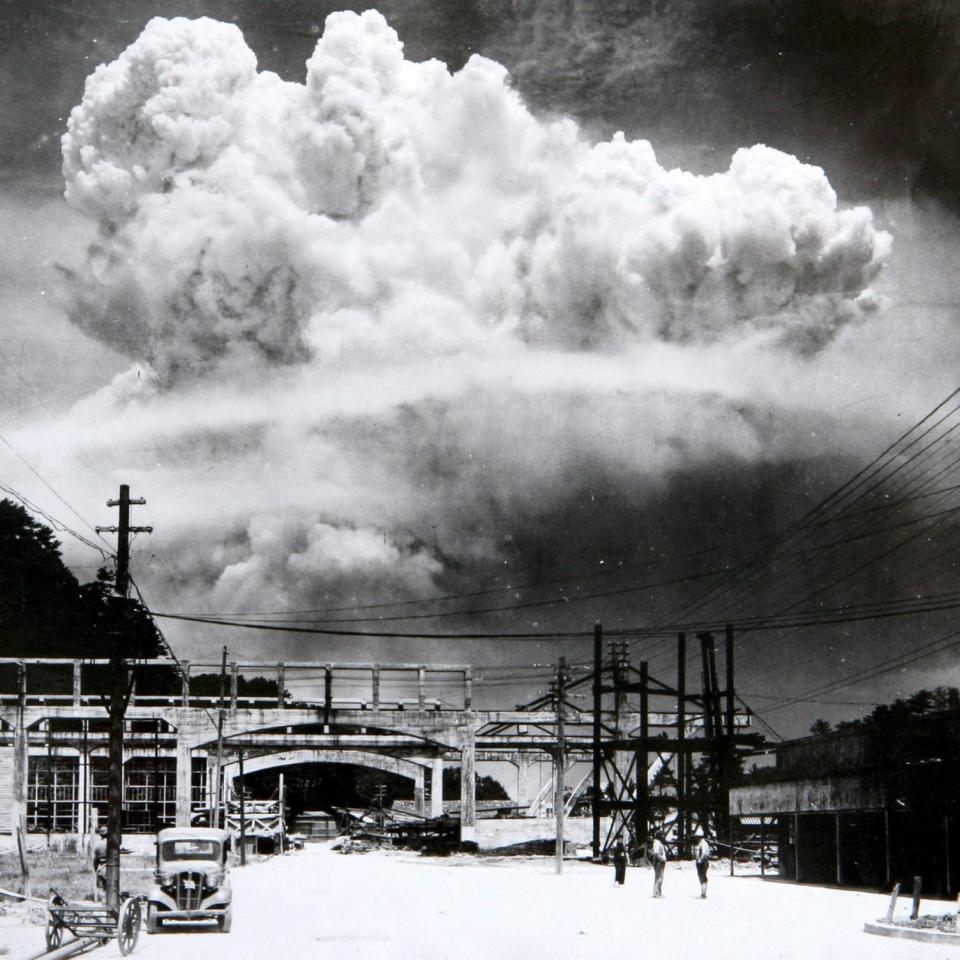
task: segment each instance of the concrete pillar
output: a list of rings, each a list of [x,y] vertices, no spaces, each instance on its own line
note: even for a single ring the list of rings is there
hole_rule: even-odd
[[[432,764],[431,787],[431,810],[430,815],[435,818],[443,815],[443,767],[444,763],[442,755],[433,758]]]
[[[81,660],[74,660],[73,665],[73,705],[77,707],[81,705]]]
[[[461,757],[461,788],[460,795],[461,842],[476,842],[475,778],[475,732],[472,725],[465,728],[462,734]]]
[[[27,733],[26,702],[27,683],[26,678],[26,666],[22,663],[17,663],[18,702],[14,734],[13,776],[11,798],[12,827],[15,832],[18,826],[25,837],[26,831],[28,784],[28,754],[29,738]]]
[[[214,810],[217,806],[218,801],[217,792],[217,760],[215,754],[208,754],[206,758],[206,795],[205,805],[208,810]],[[211,818],[209,823],[210,827],[215,825]]]
[[[24,725],[22,712],[18,717],[14,735],[13,776],[11,796],[12,802],[11,812],[12,816],[12,824],[14,831],[18,825],[25,835],[26,829],[28,786],[28,738]]]
[[[191,815],[192,759],[192,752],[182,733],[178,732],[176,743],[176,826],[181,827],[190,827]]]
[[[529,807],[535,798],[535,794],[531,794],[531,785],[530,772],[535,761],[528,757],[521,754],[519,754],[516,761],[518,769],[518,788],[517,803],[518,807]]]
[[[90,828],[89,819],[90,815],[89,790],[90,784],[89,753],[81,748],[78,752],[77,783],[76,829],[78,844],[78,849],[84,849],[84,840]]]
[[[423,767],[419,766],[416,769],[414,786],[415,802],[415,812],[421,816],[425,815],[425,792],[424,788],[425,774]]]
[[[238,686],[239,676],[239,663],[233,662],[230,666],[230,701],[229,712],[231,716],[235,716],[237,712]]]

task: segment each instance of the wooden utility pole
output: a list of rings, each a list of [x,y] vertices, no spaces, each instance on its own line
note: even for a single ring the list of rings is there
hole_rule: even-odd
[[[223,798],[224,791],[222,779],[222,772],[224,708],[227,656],[228,652],[226,644],[222,650],[222,658],[219,685],[218,718],[217,725],[217,750],[214,806],[212,826],[219,828],[224,825],[221,821],[221,810],[225,806]]]
[[[244,753],[242,749],[238,752],[240,794],[239,802],[240,824],[240,866],[246,865],[246,847],[245,806],[244,769]]]
[[[16,724],[14,734],[14,755],[13,788],[16,814],[13,826],[16,835],[21,871],[23,893],[27,897],[31,896],[30,875],[25,853],[25,838],[27,826],[27,812],[25,799],[27,794],[28,760],[28,738],[25,722],[26,692],[26,665],[20,661],[17,665],[17,705]]]
[[[122,835],[123,753],[124,719],[132,688],[132,684],[126,658],[127,628],[129,612],[129,537],[131,533],[152,533],[152,527],[131,527],[129,521],[129,509],[131,505],[146,505],[144,498],[130,499],[128,484],[121,484],[119,492],[119,499],[107,501],[107,507],[119,507],[119,526],[97,527],[97,532],[117,533],[117,547],[114,595],[111,599],[119,634],[113,637],[110,661],[109,741],[108,807],[106,877],[106,901],[108,906],[118,910],[120,899],[120,851]]]
[[[556,686],[557,738],[556,748],[554,809],[556,825],[555,873],[562,873],[564,835],[564,783],[565,761],[565,738],[563,700],[565,680],[565,658],[561,657],[559,661]]]
[[[280,771],[278,788],[280,823],[280,854],[285,853],[286,843],[285,804],[285,784],[284,773]]]
[[[595,861],[601,858],[601,785],[602,763],[601,743],[602,677],[602,623],[596,622],[594,629],[593,659],[594,663],[593,690],[592,764],[592,782],[593,794],[591,806],[592,818],[592,856]]]

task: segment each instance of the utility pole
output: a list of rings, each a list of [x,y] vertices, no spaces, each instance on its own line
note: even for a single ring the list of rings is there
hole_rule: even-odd
[[[555,785],[554,808],[556,827],[555,873],[562,874],[564,835],[564,802],[565,742],[563,699],[565,680],[565,658],[561,657],[559,661],[556,686],[557,737],[555,769]]]
[[[109,907],[119,910],[120,894],[120,850],[122,838],[123,752],[124,718],[133,687],[125,655],[127,638],[126,629],[129,613],[129,537],[131,533],[152,533],[152,527],[131,527],[129,521],[129,509],[131,505],[146,505],[144,498],[130,499],[128,484],[121,484],[119,492],[119,499],[107,501],[107,507],[119,507],[119,526],[96,527],[97,532],[117,533],[117,550],[115,584],[111,607],[116,610],[119,636],[114,634],[110,659],[109,741],[108,820],[106,872],[106,902]]]
[[[280,853],[284,854],[286,847],[285,801],[285,783],[284,774],[282,771],[279,775],[278,795],[279,799],[280,827]]]
[[[240,822],[240,866],[246,865],[246,838],[245,815],[245,797],[244,774],[244,752],[241,748],[238,753],[240,792],[239,804]]]
[[[593,652],[594,669],[593,686],[592,762],[592,783],[593,793],[591,806],[592,822],[592,856],[595,861],[601,858],[601,785],[602,763],[601,743],[602,675],[602,624],[598,622],[594,625]]]
[[[16,724],[14,734],[14,754],[13,791],[16,812],[13,827],[16,835],[23,887],[23,892],[27,897],[31,896],[30,875],[25,853],[27,824],[27,813],[26,800],[28,793],[27,783],[28,775],[28,737],[25,721],[26,697],[26,665],[22,662],[17,662],[17,705]]]
[[[224,789],[222,779],[223,734],[224,714],[224,705],[227,657],[228,652],[226,644],[222,650],[222,658],[219,685],[219,694],[217,732],[218,736],[215,788],[215,801],[213,825],[218,828],[222,827],[221,820],[221,810],[225,805],[223,798]]]

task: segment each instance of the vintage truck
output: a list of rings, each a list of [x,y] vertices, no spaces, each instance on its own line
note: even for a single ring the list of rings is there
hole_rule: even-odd
[[[230,846],[230,835],[224,830],[201,827],[163,829],[157,834],[155,883],[148,896],[147,933],[155,933],[166,920],[189,921],[216,919],[221,932],[229,932],[232,920],[232,896],[227,859]]]

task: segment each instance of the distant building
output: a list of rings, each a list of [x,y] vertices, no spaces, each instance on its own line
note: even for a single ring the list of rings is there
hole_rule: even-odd
[[[776,767],[730,790],[730,812],[747,824],[764,817],[769,839],[778,843],[780,876],[794,881],[871,888],[887,888],[898,881],[908,890],[914,876],[922,876],[925,895],[954,897],[960,888],[960,711],[952,710],[911,717],[895,715],[820,736],[806,738],[776,745]]]

